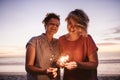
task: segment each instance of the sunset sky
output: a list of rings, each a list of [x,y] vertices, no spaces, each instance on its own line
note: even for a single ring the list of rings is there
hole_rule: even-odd
[[[89,27],[88,29],[88,33],[92,36],[98,47],[100,53],[111,53],[115,52],[120,53],[120,0],[0,0],[0,56],[13,55],[18,54],[16,55],[21,55],[25,54],[25,46],[27,42],[32,36],[36,36],[39,35],[44,32],[44,27],[42,23],[42,21],[47,13],[54,12],[60,15],[61,20],[61,24],[58,33],[54,36],[57,38],[62,35],[66,33],[67,33],[66,24],[65,19],[69,12],[77,8],[79,9],[83,9],[88,15],[90,19]]]

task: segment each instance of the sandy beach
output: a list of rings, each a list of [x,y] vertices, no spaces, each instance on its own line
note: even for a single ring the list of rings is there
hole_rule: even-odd
[[[2,73],[4,72],[0,73],[0,80],[27,80],[26,77],[26,73],[20,72],[22,73],[14,72],[9,72],[5,73],[7,72]]]
[[[21,73],[15,72],[11,72],[13,73],[0,73],[0,80],[27,80],[26,77],[26,73],[22,72]],[[98,75],[98,80],[120,80],[120,75],[116,75],[118,74],[114,75]]]

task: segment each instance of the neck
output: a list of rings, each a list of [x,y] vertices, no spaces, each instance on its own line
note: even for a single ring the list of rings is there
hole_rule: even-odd
[[[73,41],[77,40],[78,39],[80,35],[76,34],[68,34],[67,37],[68,40]]]
[[[53,39],[53,35],[51,35],[47,33],[45,34],[49,42],[52,42]]]

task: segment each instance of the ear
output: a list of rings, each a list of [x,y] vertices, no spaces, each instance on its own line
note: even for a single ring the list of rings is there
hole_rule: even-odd
[[[44,25],[45,29],[46,32],[47,29],[47,25]]]

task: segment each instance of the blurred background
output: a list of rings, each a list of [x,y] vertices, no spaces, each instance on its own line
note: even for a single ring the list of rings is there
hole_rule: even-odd
[[[39,35],[44,32],[44,27],[42,23],[42,21],[46,15],[48,13],[53,12],[60,15],[61,21],[61,22],[58,33],[54,36],[57,38],[62,35],[67,33],[67,31],[65,19],[69,12],[75,9],[83,9],[88,15],[90,19],[89,28],[88,27],[88,32],[93,38],[99,49],[98,51],[99,63],[100,63],[98,67],[98,75],[120,75],[120,24],[120,0],[69,0],[21,0],[0,0],[0,74],[5,73],[12,72],[16,72],[21,73],[19,72],[25,73],[24,65],[25,61],[25,49],[26,44],[31,37]]]

